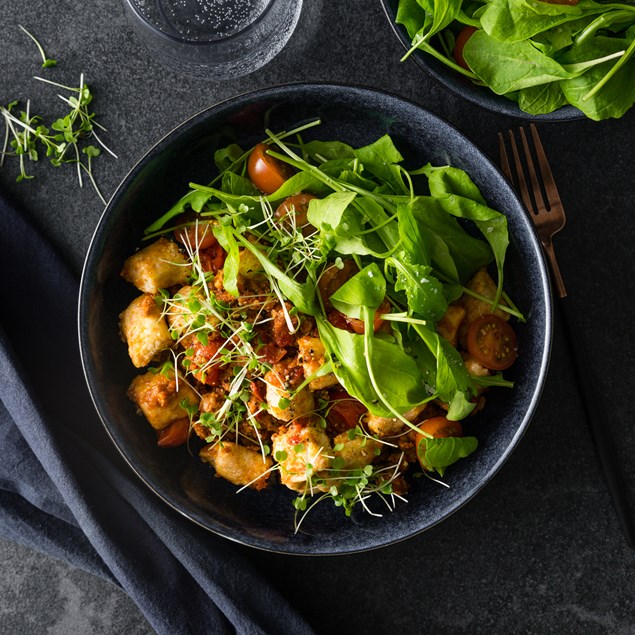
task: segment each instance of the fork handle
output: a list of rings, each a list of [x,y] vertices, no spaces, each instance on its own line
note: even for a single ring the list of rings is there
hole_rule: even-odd
[[[558,264],[553,246],[552,240],[549,237],[549,240],[543,240],[542,243],[545,254],[546,253],[549,263],[552,276],[552,280],[559,299],[561,299],[567,296],[567,292],[565,286]]]
[[[574,309],[570,303],[569,297],[559,297],[559,302],[566,340],[573,360],[574,371],[584,409],[606,482],[629,547],[635,547],[635,530],[629,506],[625,482],[621,472],[614,444],[606,420],[606,411],[593,373],[586,354],[583,340]]]

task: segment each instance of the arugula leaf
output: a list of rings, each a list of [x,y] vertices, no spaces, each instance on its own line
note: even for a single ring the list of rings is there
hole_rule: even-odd
[[[349,207],[357,195],[355,192],[333,192],[324,198],[312,200],[309,206],[307,216],[308,221],[315,227],[324,231],[337,230],[342,220],[344,213]]]
[[[444,475],[445,469],[459,460],[468,456],[476,450],[478,446],[478,442],[475,437],[470,436],[466,437],[422,438],[417,445],[417,454],[421,464],[429,470],[438,472],[440,476]]]
[[[355,150],[355,155],[361,162],[366,170],[382,181],[387,185],[396,193],[407,193],[408,191],[404,184],[402,174],[398,164],[402,162],[403,158],[397,149],[389,135],[384,135],[372,144],[363,147]]]
[[[227,292],[235,297],[239,297],[239,291],[237,285],[237,281],[240,259],[239,248],[232,229],[225,225],[221,224],[213,227],[213,233],[220,245],[227,253],[223,270],[223,285]]]
[[[171,219],[181,214],[188,209],[192,209],[199,214],[204,206],[212,197],[213,193],[207,191],[195,190],[191,190],[182,197],[166,212],[143,231],[146,235],[156,232],[163,228]]]
[[[339,329],[330,324],[324,317],[317,315],[316,319],[320,338],[325,347],[335,375],[350,395],[356,398],[366,405],[372,413],[380,416],[391,417],[395,414],[385,406],[381,398],[369,380],[366,355],[365,336]],[[378,386],[384,399],[388,401],[396,411],[403,413],[430,398],[415,360],[396,343],[374,337],[371,364],[378,376]]]
[[[376,310],[384,300],[386,293],[386,281],[377,264],[373,262],[354,275],[330,296],[330,301],[335,308],[351,318],[363,319],[361,308],[365,307],[372,310]]]
[[[442,204],[440,200],[432,197],[421,196],[416,198],[412,202],[412,213],[416,221],[420,223],[430,234],[432,242],[432,261],[441,272],[449,278],[455,281],[464,283],[479,269],[490,263],[493,259],[493,254],[488,244],[468,234]],[[454,209],[449,203],[447,209]]]
[[[443,291],[443,286],[439,280],[432,275],[432,270],[430,266],[413,264],[389,257],[385,262],[396,269],[397,273],[394,291],[404,291],[407,297],[408,309],[409,314],[428,320],[437,321],[442,318],[449,307]]]

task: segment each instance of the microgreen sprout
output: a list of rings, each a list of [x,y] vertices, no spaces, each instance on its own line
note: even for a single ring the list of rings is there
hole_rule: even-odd
[[[48,58],[42,46],[38,40],[25,28],[21,25],[18,25],[21,30],[34,42],[39,52],[42,59],[42,68],[48,68],[56,65],[58,62],[54,59]]]
[[[5,124],[5,135],[0,166],[4,163],[5,156],[18,156],[20,171],[17,182],[34,177],[27,174],[24,160],[26,156],[32,163],[37,161],[42,150],[53,166],[58,167],[64,164],[75,164],[79,186],[83,187],[82,173],[86,174],[100,199],[105,205],[106,201],[97,184],[93,172],[93,160],[101,154],[101,150],[89,142],[93,138],[99,146],[116,158],[115,154],[105,145],[95,132],[95,128],[105,129],[95,121],[95,114],[88,108],[94,98],[81,73],[78,87],[70,87],[39,77],[34,78],[40,81],[71,92],[70,96],[58,95],[72,109],[64,116],[57,119],[47,126],[42,123],[42,117],[31,114],[30,99],[26,104],[26,108],[18,113],[15,109],[18,102],[13,102],[5,107],[0,105],[0,112]]]

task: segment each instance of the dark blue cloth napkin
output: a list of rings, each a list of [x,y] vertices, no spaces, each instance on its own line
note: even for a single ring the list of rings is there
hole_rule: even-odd
[[[76,318],[79,283],[48,242],[0,193],[0,448],[0,533],[10,539],[25,544],[118,584],[131,596],[156,631],[170,635],[208,633],[311,633],[311,629],[257,569],[250,562],[246,550],[208,532],[180,516],[145,488],[122,460],[100,424],[85,385],[78,348]]]

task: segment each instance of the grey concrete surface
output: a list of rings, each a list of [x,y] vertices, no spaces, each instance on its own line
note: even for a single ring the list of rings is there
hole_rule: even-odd
[[[576,390],[558,319],[548,382],[533,423],[516,452],[477,498],[438,527],[404,543],[370,553],[318,560],[247,552],[320,633],[486,633],[635,634],[635,554],[625,544],[600,471]],[[36,34],[59,63],[54,75],[62,82],[74,82],[82,70],[95,93],[94,109],[109,132],[103,136],[120,158],[101,157],[94,171],[105,194],[109,195],[142,153],[183,119],[226,97],[273,84],[304,80],[347,82],[396,92],[447,118],[495,159],[497,150],[496,133],[520,122],[476,109],[453,96],[421,74],[413,62],[399,64],[402,51],[382,13],[379,0],[306,0],[298,29],[279,57],[254,75],[233,82],[214,83],[184,78],[162,68],[138,42],[128,25],[119,0],[0,1],[0,103],[31,96],[34,107],[43,112],[56,107],[57,97],[30,78],[40,71],[33,46],[16,27],[19,22]],[[569,225],[557,240],[557,250],[569,292],[579,316],[591,364],[598,370],[598,387],[606,395],[607,417],[627,480],[631,505],[635,510],[635,434],[632,423],[632,396],[635,380],[631,310],[634,273],[632,213],[635,111],[620,120],[600,123],[581,121],[539,126],[569,215]],[[0,545],[0,633],[146,633],[149,627],[119,588],[23,547],[2,541]],[[0,181],[62,250],[78,273],[102,205],[88,186],[79,191],[72,175],[41,163],[32,182],[15,184],[15,168],[0,169]]]
[[[30,548],[0,538],[0,562],[2,567],[0,578],[0,633],[16,635],[56,635],[125,633],[129,635],[146,635],[154,632],[128,596],[112,584],[60,561],[49,558]]]

